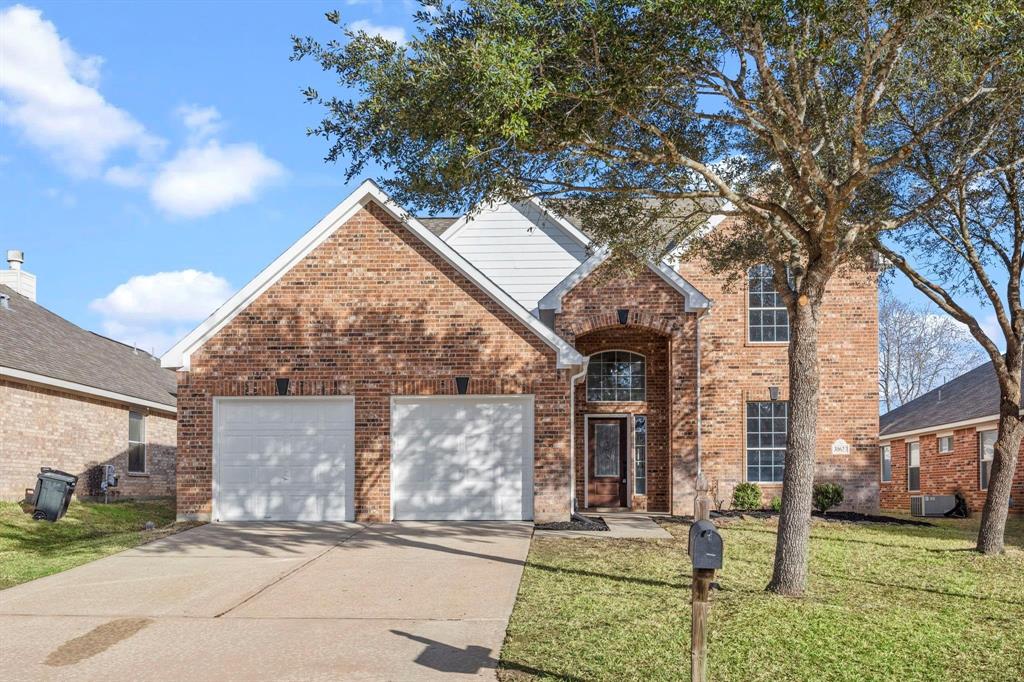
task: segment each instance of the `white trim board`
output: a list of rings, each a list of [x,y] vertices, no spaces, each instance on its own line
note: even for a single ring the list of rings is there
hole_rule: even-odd
[[[191,355],[258,297],[372,200],[380,205],[434,251],[538,336],[557,353],[557,367],[561,369],[581,364],[584,357],[505,292],[488,279],[474,266],[407,212],[399,207],[373,182],[368,180],[363,183],[310,230],[205,320],[161,357],[161,365],[165,367],[189,369]]]
[[[562,301],[565,295],[595,271],[612,254],[609,248],[605,247],[596,252],[540,300],[538,308],[553,310],[557,313],[562,313]],[[667,263],[648,261],[647,266],[684,297],[684,312],[698,312],[710,308],[711,301],[686,280]]]
[[[176,407],[120,393],[21,370],[0,366],[0,377],[7,377],[46,387],[56,388],[66,391],[110,400],[125,403],[171,414],[176,414]]]

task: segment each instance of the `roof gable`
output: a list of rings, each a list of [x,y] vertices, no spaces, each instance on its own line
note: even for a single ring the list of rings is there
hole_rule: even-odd
[[[171,348],[161,359],[162,366],[188,369],[191,355],[257,298],[371,201],[379,205],[453,267],[491,297],[497,303],[526,326],[557,353],[559,368],[580,364],[584,360],[580,354],[482,273],[478,269],[414,217],[399,207],[372,181],[367,180],[326,216],[191,332]]]
[[[564,279],[541,299],[538,305],[541,310],[553,310],[557,313],[562,312],[562,301],[565,295],[593,273],[612,253],[606,246],[595,253]],[[709,308],[712,302],[685,279],[668,264],[663,261],[658,263],[649,260],[646,266],[684,297],[684,312],[697,312]]]

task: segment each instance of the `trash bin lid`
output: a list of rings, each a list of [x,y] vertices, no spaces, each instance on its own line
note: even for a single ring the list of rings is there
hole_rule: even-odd
[[[73,484],[77,482],[78,477],[72,474],[54,469],[44,469],[38,474],[38,478],[42,478],[61,481],[67,483]]]

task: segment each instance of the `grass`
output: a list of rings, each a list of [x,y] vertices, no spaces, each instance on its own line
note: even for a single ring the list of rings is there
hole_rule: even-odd
[[[188,524],[176,524],[173,500],[150,501],[99,503],[73,501],[65,516],[55,523],[33,520],[18,503],[0,501],[0,589],[59,572],[176,532]],[[143,530],[147,521],[153,521],[157,527],[151,531]]]
[[[1010,519],[1006,554],[987,558],[972,552],[977,521],[937,521],[935,528],[815,521],[812,528],[811,571],[808,594],[801,600],[779,597],[763,592],[771,573],[776,520],[734,520],[720,526],[727,551],[723,570],[718,573],[709,626],[709,679],[716,681],[799,680],[1007,680],[1024,678],[1024,519]],[[630,680],[689,680],[689,562],[686,552],[687,524],[664,522],[674,540],[658,541],[535,538],[501,656],[501,679]]]

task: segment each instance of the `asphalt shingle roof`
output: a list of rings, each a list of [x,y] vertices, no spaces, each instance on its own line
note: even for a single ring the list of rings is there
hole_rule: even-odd
[[[5,286],[0,286],[0,291],[10,297],[8,309],[0,308],[0,366],[76,383],[174,407],[176,403],[176,378],[173,371],[161,368],[157,358],[145,352],[88,331],[79,327]]]
[[[999,414],[1000,389],[992,363],[988,362],[961,375],[933,390],[888,412],[880,417],[880,433],[883,436],[942,425]]]
[[[456,217],[419,217],[416,219],[435,235],[440,236],[444,231],[459,219]]]

